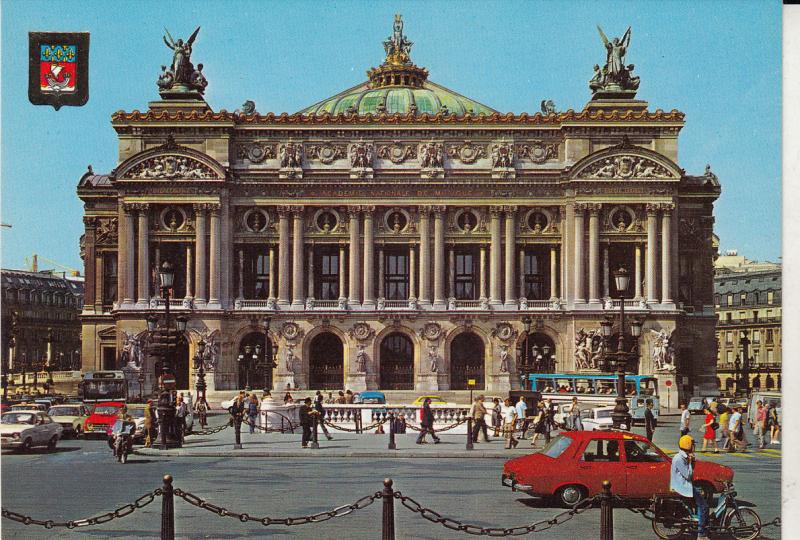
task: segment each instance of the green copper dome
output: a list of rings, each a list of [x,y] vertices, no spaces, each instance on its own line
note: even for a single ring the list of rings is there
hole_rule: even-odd
[[[403,33],[403,23],[400,16],[396,14],[394,22],[394,32],[384,43],[386,58],[383,64],[366,72],[370,80],[304,109],[299,113],[320,115],[327,113],[332,115],[345,114],[406,114],[410,113],[435,115],[441,113],[452,114],[462,116],[468,113],[475,115],[483,114],[490,115],[498,111],[428,80],[428,71],[413,64],[410,58],[410,51],[412,44]]]
[[[422,88],[396,86],[377,88],[371,88],[369,83],[361,84],[300,111],[303,114],[322,114],[327,112],[333,115],[356,113],[363,115],[368,113],[377,114],[384,112],[390,114],[399,113],[404,114],[412,112],[416,106],[416,113],[434,115],[443,111],[443,105],[449,113],[459,116],[469,113],[477,115],[483,113],[489,115],[497,112],[489,107],[429,81],[425,81]],[[385,112],[381,106],[385,106]]]

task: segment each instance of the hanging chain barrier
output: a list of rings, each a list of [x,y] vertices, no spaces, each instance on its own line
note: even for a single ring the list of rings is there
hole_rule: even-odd
[[[388,421],[388,417],[374,423],[364,427],[358,428],[349,428],[332,422],[326,419],[323,419],[324,424],[334,429],[346,432],[358,433],[362,433],[374,429]]]
[[[211,503],[196,495],[176,488],[174,494],[193,506],[203,509],[222,517],[234,518],[243,523],[250,522],[257,522],[264,526],[276,525],[293,526],[324,522],[333,518],[346,516],[355,511],[366,508],[382,497],[381,492],[365,496],[350,504],[340,506],[330,510],[304,516],[288,517],[258,517],[245,513],[239,513]]]
[[[161,522],[161,540],[175,540],[175,519],[173,497],[177,497],[190,505],[207,511],[220,517],[233,518],[242,523],[252,522],[265,526],[295,526],[318,523],[345,516],[369,506],[381,499],[383,508],[382,529],[382,540],[395,540],[394,504],[395,500],[412,513],[428,521],[453,531],[478,536],[505,537],[520,536],[544,531],[567,522],[599,503],[601,509],[600,538],[613,540],[613,523],[611,512],[614,507],[627,509],[652,521],[659,520],[656,510],[656,498],[651,499],[649,508],[612,494],[609,482],[604,483],[603,493],[581,500],[570,508],[545,519],[513,527],[487,527],[451,518],[423,505],[413,498],[393,489],[392,479],[384,479],[384,489],[362,497],[351,503],[309,515],[285,517],[257,516],[242,512],[237,512],[212,503],[200,496],[172,486],[173,478],[166,474],[163,487],[146,493],[131,503],[122,506],[113,511],[87,518],[66,521],[42,520],[2,507],[2,517],[27,526],[40,526],[47,529],[60,528],[71,529],[99,525],[128,516],[149,505],[158,497],[162,497]],[[716,531],[734,535],[760,533],[765,527],[781,527],[781,517],[759,525],[718,527]],[[670,523],[684,525],[688,531],[695,521],[670,516]]]
[[[433,429],[436,434],[453,429],[462,424],[466,423],[469,419],[465,418],[449,425],[439,428],[435,426]],[[407,428],[417,432],[421,432],[422,428],[407,423],[406,426]]]
[[[190,435],[205,436],[215,434],[220,432],[232,426],[229,422],[222,425],[211,428],[207,428],[200,431],[193,431],[185,435]]]
[[[760,534],[762,529],[774,526],[780,528],[782,521],[779,515],[770,521],[761,523],[761,525],[753,525],[739,526],[731,525],[727,527],[717,526],[714,528],[717,533],[730,535],[734,537],[738,535],[746,535],[758,532]],[[661,519],[655,511],[656,505],[656,497],[651,498],[649,507],[638,505],[615,494],[614,498],[617,507],[626,509],[634,513],[639,514],[649,521],[658,521]],[[688,517],[677,517],[671,514],[669,517],[669,523],[675,525],[682,525],[687,531],[698,522]]]
[[[109,522],[116,519],[125,517],[145,507],[154,501],[156,497],[163,495],[163,488],[158,488],[141,496],[133,502],[122,506],[113,511],[107,512],[93,517],[67,521],[41,520],[12,511],[5,508],[2,509],[2,517],[28,526],[32,525],[41,526],[47,529],[60,528],[74,529],[75,528],[97,525]]]
[[[551,518],[542,520],[528,524],[509,528],[501,527],[485,527],[478,525],[466,523],[446,517],[431,509],[423,506],[411,497],[403,495],[400,491],[394,491],[394,497],[399,500],[404,507],[423,518],[433,523],[438,524],[448,529],[474,535],[498,537],[519,536],[543,531],[564,523],[587,510],[600,501],[599,495],[581,500],[571,508],[555,515]]]
[[[251,426],[255,429],[262,432],[269,433],[277,432],[282,433],[289,432],[294,433],[293,427],[290,423],[287,427],[282,427],[278,428],[274,427],[264,427],[260,425],[253,423],[246,419],[243,419],[243,425]]]

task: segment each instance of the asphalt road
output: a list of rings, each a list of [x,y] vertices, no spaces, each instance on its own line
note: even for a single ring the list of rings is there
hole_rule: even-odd
[[[510,491],[499,484],[503,459],[417,459],[413,460],[288,458],[178,458],[166,459],[132,455],[127,465],[115,463],[104,441],[62,441],[56,453],[7,454],[2,455],[2,506],[40,519],[67,520],[93,516],[134,501],[139,496],[160,486],[164,474],[174,475],[175,486],[201,496],[218,505],[255,516],[285,517],[311,514],[343,505],[380,490],[384,477],[393,477],[395,488],[445,516],[483,526],[513,527],[544,519],[562,511],[550,504]],[[176,537],[188,539],[262,537],[380,539],[381,501],[355,513],[323,523],[289,527],[242,523],[230,517],[220,517],[175,498]],[[707,457],[734,467],[739,500],[754,506],[766,522],[780,513],[780,454],[772,452]],[[159,538],[161,499],[157,501],[132,515],[100,525],[71,531],[64,529],[51,531],[2,519],[2,538],[27,539],[76,538]],[[447,539],[468,537],[429,522],[396,503],[397,539]],[[598,509],[592,509],[537,537],[548,538],[597,538],[600,519]],[[654,539],[648,520],[622,509],[614,511],[616,539]],[[780,531],[773,527],[765,530],[764,538],[780,538]]]

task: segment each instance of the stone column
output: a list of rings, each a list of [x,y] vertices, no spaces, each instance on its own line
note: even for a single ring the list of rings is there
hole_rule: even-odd
[[[658,204],[648,204],[646,208],[647,214],[647,241],[646,264],[646,273],[647,303],[658,303],[656,283],[656,258],[657,216]]]
[[[385,285],[385,260],[384,249],[381,247],[378,251],[378,298],[385,298],[386,294]]]
[[[601,204],[589,204],[589,303],[596,304],[600,304],[599,295],[599,266],[600,262],[599,243],[599,213],[601,208]]]
[[[192,245],[188,244],[186,247],[186,288],[185,299],[189,300],[193,298],[193,271],[194,273],[193,264],[193,256]]]
[[[579,304],[586,303],[584,284],[585,280],[584,269],[584,214],[587,204],[576,204],[575,207],[574,221],[575,237],[574,284],[574,303]]]
[[[310,299],[315,297],[315,270],[314,249],[311,245],[307,250],[308,272],[308,284],[307,295]]]
[[[558,277],[557,267],[558,255],[556,246],[550,246],[550,290],[551,294],[550,296],[551,300],[559,299],[558,282],[557,275]]]
[[[195,304],[204,304],[208,302],[207,257],[207,234],[206,227],[207,221],[205,204],[195,204],[194,207],[196,216],[195,219],[195,246],[196,251],[195,256]]]
[[[209,279],[210,283],[209,302],[209,306],[219,309],[221,306],[221,246],[222,235],[220,219],[220,205],[214,204],[210,206],[210,239],[209,254],[210,266]]]
[[[479,281],[480,295],[479,299],[483,301],[488,298],[487,287],[487,259],[486,246],[481,244],[480,249],[479,272]]]
[[[494,206],[489,208],[490,214],[490,233],[491,237],[490,254],[490,292],[489,303],[496,305],[502,304],[501,272],[502,256],[501,223],[502,211],[502,207],[498,206]]]
[[[94,308],[96,313],[102,313],[103,307],[103,287],[105,270],[104,265],[104,258],[102,253],[96,253],[95,258],[95,272],[96,276],[95,283],[95,289]]]
[[[455,290],[455,250],[452,246],[448,251],[448,297],[456,297]]]
[[[516,206],[504,206],[505,216],[505,305],[510,306],[516,305],[517,299],[514,292],[515,284],[515,257],[516,247],[515,224],[515,218]]]
[[[362,206],[364,225],[364,265],[363,269],[364,305],[374,306],[376,304],[375,291],[375,256],[374,233],[374,206]]]
[[[276,263],[275,252],[276,254],[275,246],[271,245],[269,247],[269,290],[268,297],[274,300],[277,296],[277,292],[276,289],[277,285],[276,274]]]
[[[97,287],[97,268],[95,247],[97,218],[89,217],[83,217],[85,228],[84,245],[85,271],[84,312],[90,312],[96,310],[95,302],[97,297],[96,293]]]
[[[419,304],[431,304],[430,271],[430,207],[422,206],[419,209],[420,250],[419,255],[420,275],[419,280],[420,284],[419,289]]]
[[[416,264],[416,249],[413,245],[409,247],[409,300],[416,299],[416,277],[417,273]]]
[[[293,259],[292,264],[293,268],[292,291],[292,306],[303,307],[305,304],[304,285],[304,238],[303,234],[304,225],[303,221],[304,215],[302,206],[295,206],[293,210]]]
[[[602,276],[603,288],[602,286],[603,293],[603,297],[605,298],[610,296],[610,273],[609,250],[609,245],[607,244],[603,246],[602,251],[603,271]]]
[[[663,304],[670,304],[674,302],[671,296],[671,284],[672,280],[671,273],[672,262],[671,243],[671,214],[674,209],[675,205],[670,203],[661,205],[662,215],[661,231],[662,235],[661,244],[662,251],[661,255],[662,301]]]
[[[346,265],[345,260],[346,252],[346,248],[345,244],[340,244],[339,249],[339,300],[347,300],[346,287]]]
[[[289,274],[290,270],[290,228],[289,219],[290,207],[284,206],[279,206],[277,210],[279,217],[279,250],[278,273],[278,305],[286,306],[290,304],[290,278]]]
[[[124,276],[122,296],[120,296],[123,305],[128,306],[134,305],[135,301],[135,272],[133,251],[135,248],[135,221],[133,212],[135,211],[134,205],[123,204],[124,216],[124,235],[120,233],[120,241],[124,238],[124,249],[121,245],[119,251],[122,257],[119,270],[125,269],[120,275]]]
[[[640,243],[637,242],[635,245],[635,297],[638,301],[642,299],[642,274],[641,253],[642,249]]]
[[[359,272],[361,262],[360,253],[360,206],[348,206],[350,240],[349,247],[350,251],[349,266],[349,303],[353,306],[361,303],[361,286]]]
[[[237,299],[241,300],[244,299],[244,272],[245,268],[244,255],[244,250],[239,248],[238,253],[238,285],[237,290],[238,292]]]
[[[518,298],[526,297],[525,286],[525,249],[523,248],[518,251],[518,288],[519,292],[518,294]]]
[[[445,257],[444,220],[446,207],[442,206],[437,206],[433,208],[434,212],[434,305],[438,307],[443,308],[446,304],[444,275]]]

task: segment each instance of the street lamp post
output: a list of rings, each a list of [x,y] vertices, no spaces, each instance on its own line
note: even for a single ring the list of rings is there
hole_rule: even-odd
[[[615,284],[619,295],[620,309],[619,329],[617,347],[616,352],[608,352],[608,346],[606,346],[606,353],[604,361],[604,369],[611,368],[609,360],[613,358],[615,362],[617,381],[617,395],[612,416],[613,428],[630,430],[632,421],[625,393],[625,368],[629,359],[638,355],[638,339],[641,334],[642,323],[637,319],[632,320],[630,332],[635,342],[631,351],[626,350],[625,342],[626,334],[624,306],[624,294],[630,284],[630,276],[625,268],[621,268],[614,273]],[[613,332],[613,320],[605,319],[601,324],[602,332],[606,345]]]
[[[146,379],[143,367],[140,370],[138,377],[139,391],[139,401],[143,403],[143,387]]]
[[[749,349],[750,341],[747,330],[741,330],[740,344],[742,348],[742,353],[741,376],[742,384],[740,390],[743,390],[744,395],[749,395],[749,390],[750,382],[749,377],[750,373]]]
[[[195,368],[197,372],[196,390],[197,396],[197,403],[205,402],[205,397],[206,387],[204,365],[205,363],[204,358],[206,343],[202,338],[198,343],[198,352],[195,357]]]
[[[529,316],[525,316],[522,320],[525,337],[524,338],[524,353],[522,356],[522,361],[520,364],[522,390],[525,390],[526,379],[530,370],[530,361],[529,356],[530,352],[529,347],[529,337],[531,328],[532,320]]]
[[[8,363],[2,374],[3,401],[7,400],[9,382],[8,377],[8,373],[12,371],[14,362],[14,355],[16,343],[16,327],[15,314],[12,313],[9,335],[8,345],[9,349]]]

